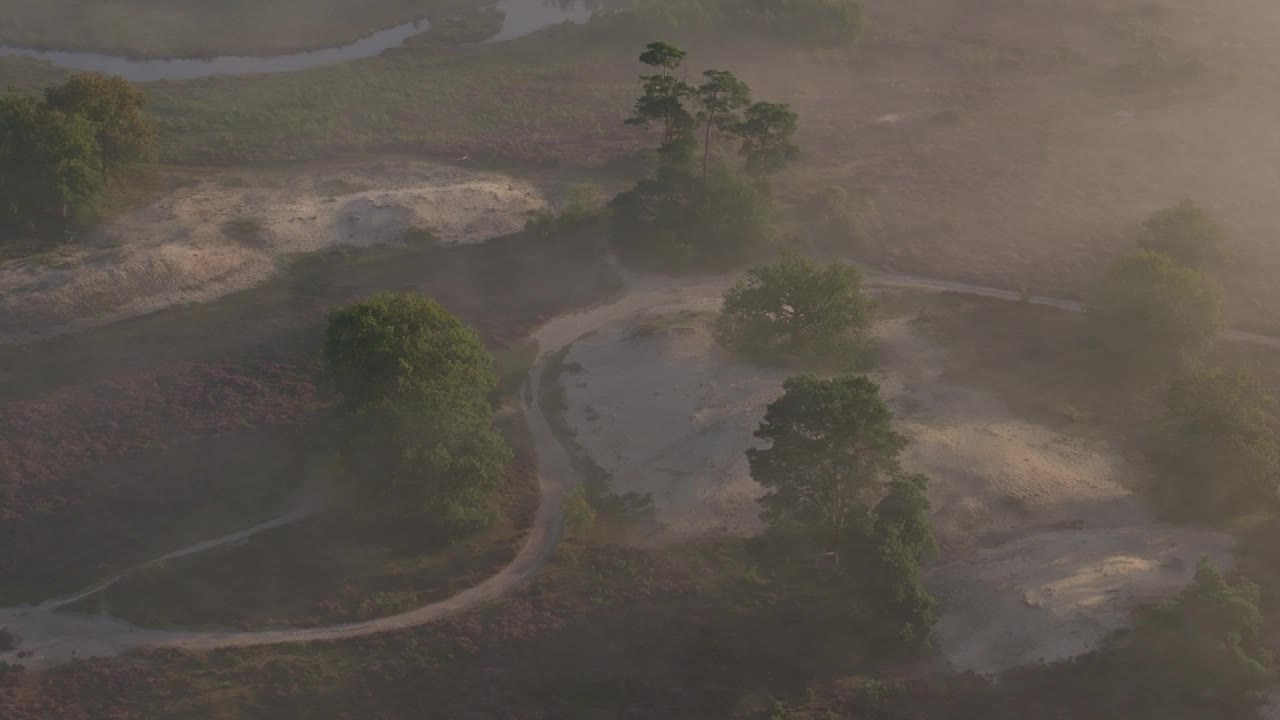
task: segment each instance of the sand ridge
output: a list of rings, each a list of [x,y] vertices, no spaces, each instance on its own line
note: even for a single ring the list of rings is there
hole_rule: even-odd
[[[0,343],[27,342],[161,309],[174,304],[205,301],[258,284],[276,274],[280,257],[343,245],[358,246],[400,242],[411,227],[430,230],[441,242],[475,242],[520,230],[530,212],[546,206],[545,199],[533,185],[498,173],[478,172],[423,161],[395,159],[296,171],[285,169],[207,174],[147,205],[126,212],[100,230],[52,253],[0,264]]]

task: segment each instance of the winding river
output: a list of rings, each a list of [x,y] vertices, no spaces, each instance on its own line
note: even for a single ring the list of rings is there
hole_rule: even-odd
[[[272,56],[223,56],[204,59],[187,58],[140,60],[106,54],[52,50],[41,50],[0,45],[0,55],[35,58],[69,70],[96,72],[121,76],[134,83],[164,80],[181,80],[220,75],[289,72],[342,63],[374,56],[401,45],[409,38],[430,29],[430,23],[424,19],[403,24],[380,31],[344,46]],[[505,15],[500,31],[484,42],[497,42],[513,39],[564,22],[582,23],[589,17],[591,11],[580,2],[563,3],[545,0],[502,0],[496,5]]]

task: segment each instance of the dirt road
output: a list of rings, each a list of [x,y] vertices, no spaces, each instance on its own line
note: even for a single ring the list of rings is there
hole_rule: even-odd
[[[109,617],[56,613],[56,609],[106,588],[137,569],[132,569],[70,597],[51,600],[36,607],[0,609],[0,627],[7,627],[20,638],[20,650],[31,653],[30,657],[18,658],[15,652],[0,655],[0,660],[38,668],[59,664],[76,657],[111,656],[145,646],[167,646],[194,650],[347,639],[422,625],[497,598],[534,575],[548,561],[560,538],[565,495],[577,482],[577,477],[563,449],[554,437],[538,403],[541,362],[531,372],[532,385],[526,415],[538,454],[540,505],[523,547],[510,564],[483,582],[447,599],[401,614],[368,621],[324,627],[250,632],[188,632],[149,630],[129,625]],[[216,547],[242,541],[258,532],[302,519],[315,507],[306,501],[286,515],[250,529],[175,551],[153,562],[190,555]]]

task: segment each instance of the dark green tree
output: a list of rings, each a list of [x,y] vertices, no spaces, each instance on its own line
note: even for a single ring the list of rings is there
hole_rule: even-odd
[[[27,223],[44,214],[65,218],[88,202],[101,187],[104,181],[100,152],[91,123],[83,115],[69,115],[50,108],[32,98],[12,95],[0,98],[0,200],[5,217],[11,222]]]
[[[907,440],[892,428],[892,413],[880,397],[878,385],[866,377],[845,375],[826,380],[804,374],[784,381],[782,396],[770,404],[755,436],[769,444],[765,448],[747,450],[752,478],[768,491],[762,498],[763,518],[772,526],[811,537],[816,547],[834,557],[837,567],[849,530],[865,520],[870,504],[884,489],[884,484],[900,475],[899,456]]]
[[[1120,361],[1154,367],[1173,365],[1196,356],[1208,347],[1221,327],[1222,292],[1220,286],[1209,276],[1197,270],[1183,266],[1168,256],[1148,251],[1141,251],[1116,262],[1095,290],[1088,306],[1089,321],[1096,338]]]
[[[708,70],[704,72],[705,82],[696,88],[696,97],[701,107],[697,119],[704,127],[704,150],[702,162],[702,175],[705,181],[708,174],[708,167],[713,131],[732,132],[740,122],[736,113],[751,102],[751,92],[749,86],[740,80],[731,72],[722,70]]]
[[[379,295],[360,303],[332,310],[323,351],[329,376],[342,398],[339,408],[351,433],[344,452],[352,472],[354,500],[378,518],[393,517],[428,521],[431,528],[445,535],[480,528],[493,518],[492,498],[511,456],[508,447],[492,428],[492,412],[487,398],[497,382],[492,358],[474,332],[434,301],[412,293]]]
[[[1273,675],[1272,655],[1264,646],[1260,590],[1248,580],[1229,582],[1208,559],[1200,560],[1192,583],[1178,597],[1137,611],[1134,631],[1118,638],[1115,661],[1127,683],[1124,695],[1139,698],[1146,717],[1244,717],[1261,705],[1261,695]]]
[[[660,153],[674,162],[687,158],[696,119],[685,106],[686,99],[694,92],[688,84],[673,74],[685,57],[685,52],[665,42],[656,42],[648,45],[645,52],[640,55],[640,62],[661,70],[657,74],[640,76],[642,94],[636,101],[633,116],[624,121],[628,124],[645,127],[654,122],[660,123],[663,129]]]
[[[774,264],[755,267],[749,270],[746,276],[725,293],[719,329],[723,341],[748,351],[775,355],[779,353],[811,355],[816,353],[826,359],[854,353],[872,319],[874,303],[863,290],[861,274],[856,267],[835,261],[823,268],[800,256],[790,256]]]
[[[705,183],[677,166],[664,165],[655,177],[642,180],[633,189],[619,194],[610,203],[609,226],[613,240],[625,258],[670,270],[686,270],[721,266],[759,253],[774,243],[775,231],[771,202],[764,189],[722,168],[714,167]]]
[[[650,44],[640,60],[661,72],[641,77],[643,92],[628,123],[645,126],[659,121],[664,129],[656,176],[641,180],[632,190],[619,194],[610,204],[610,226],[614,242],[629,260],[640,260],[674,269],[708,268],[749,257],[773,242],[772,203],[765,182],[745,182],[724,166],[711,162],[710,146],[716,130],[737,134],[743,127],[751,134],[743,143],[749,166],[765,168],[795,154],[788,139],[795,126],[795,116],[783,106],[757,107],[756,116],[736,121],[736,110],[749,102],[749,88],[728,71],[708,70],[703,84],[695,89],[673,75],[684,59],[684,51],[662,42]],[[702,176],[695,178],[692,159],[698,127],[705,131]],[[698,107],[696,115],[685,106],[687,102]]]
[[[359,303],[336,308],[330,312],[324,351],[325,359],[333,384],[342,397],[341,410],[344,414],[357,414],[371,407],[405,397],[431,400],[457,397],[463,400],[485,400],[497,382],[492,358],[474,331],[433,300],[413,293],[389,294],[375,296]]]
[[[902,473],[898,459],[907,441],[892,428],[892,416],[875,383],[864,377],[844,376],[823,380],[807,375],[786,380],[783,395],[769,406],[756,436],[770,444],[766,448],[747,450],[752,477],[768,491],[761,500],[769,529],[765,536],[775,574],[789,592],[813,593],[804,604],[813,611],[833,613],[833,620],[850,623],[857,633],[886,653],[914,649],[928,642],[935,620],[935,602],[921,581],[920,564],[936,551],[930,527],[926,477]]]
[[[1175,205],[1155,213],[1144,223],[1144,233],[1138,241],[1139,248],[1164,254],[1187,266],[1200,269],[1212,268],[1221,265],[1225,257],[1226,232],[1207,212],[1190,200],[1185,200]]]
[[[756,102],[745,110],[743,120],[735,127],[735,134],[742,139],[740,153],[746,160],[748,171],[758,174],[768,174],[782,169],[799,155],[799,149],[791,140],[798,127],[798,116],[787,104]]]
[[[855,599],[855,615],[861,627],[862,634],[879,644],[881,649],[893,652],[918,648],[928,643],[936,620],[936,601],[923,585],[919,566],[936,552],[936,544],[929,523],[930,504],[926,495],[927,479],[920,474],[890,480],[886,494],[875,506],[871,521],[858,527],[860,531],[851,533],[844,553],[848,566],[846,573]]]
[[[153,125],[143,112],[147,98],[137,87],[122,78],[91,73],[73,74],[64,84],[50,87],[45,90],[45,101],[48,106],[67,115],[82,115],[93,125],[98,145],[102,153],[101,165],[108,175],[114,174],[135,163],[152,159],[155,153],[156,134]]]
[[[1175,381],[1168,392],[1162,433],[1152,453],[1155,468],[1154,489],[1161,504],[1178,516],[1214,520],[1223,519],[1247,510],[1274,503],[1280,483],[1280,447],[1276,439],[1277,425],[1274,402],[1259,379],[1245,371],[1199,370]]]

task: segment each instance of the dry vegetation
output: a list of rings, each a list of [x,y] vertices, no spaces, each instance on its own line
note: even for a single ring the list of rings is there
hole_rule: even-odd
[[[327,308],[384,289],[415,289],[433,296],[477,327],[494,348],[516,341],[548,317],[591,302],[613,290],[616,282],[588,239],[530,243],[516,238],[457,248],[370,249],[299,261],[288,273],[257,288],[201,305],[180,307],[28,347],[0,346],[7,375],[0,383],[5,452],[0,472],[5,501],[0,530],[24,551],[5,556],[4,601],[32,601],[74,589],[107,572],[196,540],[247,526],[274,513],[303,478],[307,455],[326,447],[328,402],[318,399],[315,364]],[[213,365],[222,358],[237,358],[236,364]]]
[[[1235,238],[1229,269],[1232,314],[1238,323],[1264,328],[1276,325],[1271,234],[1279,221],[1271,211],[1274,38],[1280,12],[1263,0],[1125,2],[1097,0],[1073,3],[939,0],[910,4],[869,0],[869,37],[852,51],[804,52],[759,41],[707,40],[671,31],[670,40],[695,49],[690,68],[732,67],[762,95],[793,103],[801,116],[806,159],[778,187],[791,188],[796,199],[833,184],[844,186],[863,212],[863,257],[882,266],[1051,293],[1080,294],[1111,258],[1132,246],[1132,234],[1149,213],[1189,195],[1220,216]],[[581,164],[617,158],[638,146],[641,137],[620,123],[628,108],[636,51],[654,31],[603,26],[560,30],[489,48],[409,48],[366,61],[301,73],[159,84],[149,89],[167,158],[224,162],[252,158],[302,158],[342,151],[396,148],[478,158]]]
[[[857,50],[813,52],[728,42],[698,43],[694,66],[733,66],[761,92],[796,105],[807,157],[776,184],[796,206],[831,184],[845,187],[858,210],[861,258],[885,268],[1079,298],[1113,256],[1130,250],[1140,221],[1153,211],[1189,195],[1220,217],[1234,238],[1224,277],[1234,324],[1268,330],[1280,328],[1272,233],[1280,224],[1274,205],[1275,38],[1280,12],[1267,1],[978,0],[867,1],[870,35]],[[489,608],[414,631],[349,643],[184,655],[166,652],[75,664],[40,675],[0,674],[0,716],[18,718],[417,717],[783,717],[1128,719],[1141,711],[1098,657],[1011,672],[1001,682],[938,671],[931,658],[866,677],[862,654],[757,583],[749,552],[731,542],[663,552],[573,545],[531,586]],[[52,558],[44,570],[20,569],[15,597],[29,598],[143,554],[178,531],[156,519],[187,518],[206,496],[222,496],[239,520],[283,497],[317,401],[310,365],[324,308],[381,289],[419,289],[440,299],[498,346],[516,340],[547,318],[606,295],[616,282],[586,245],[505,242],[475,248],[360,251],[298,261],[278,280],[207,305],[172,310],[28,348],[0,347],[0,435],[11,447],[0,480],[10,490],[0,533],[27,533],[23,518],[41,514],[29,557]],[[417,47],[343,67],[281,76],[157,84],[150,89],[168,158],[189,161],[297,158],[332,152],[404,149],[496,160],[595,166],[626,158],[639,139],[622,125],[638,36],[599,27],[558,31],[490,50]],[[906,294],[892,299],[917,332],[947,349],[943,380],[987,390],[1018,413],[1075,435],[1122,444],[1136,463],[1163,377],[1116,377],[1095,364],[1073,316],[1032,305]],[[285,614],[317,622],[383,611],[352,604],[332,567],[294,568],[303,584],[327,573],[317,607],[281,606],[280,596],[235,617],[197,608],[205,622],[261,624]],[[1276,603],[1275,521],[1249,518],[1243,562]],[[1224,344],[1215,363],[1254,368],[1279,387],[1273,355]],[[261,559],[255,571],[275,574],[316,529],[303,526]],[[214,456],[254,465],[233,488],[197,471]],[[238,579],[251,546],[207,557],[209,578]],[[161,575],[131,588],[181,598],[183,578]],[[4,63],[19,85],[47,74],[27,63]],[[214,508],[198,534],[227,525],[226,511]],[[174,622],[143,606],[136,617]],[[421,597],[407,592],[391,601],[398,608]],[[410,577],[415,589],[436,570]]]

